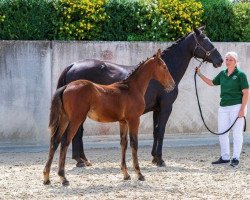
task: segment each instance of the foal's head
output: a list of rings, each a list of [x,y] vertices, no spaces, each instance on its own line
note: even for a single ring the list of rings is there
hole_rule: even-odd
[[[155,66],[152,66],[156,68],[154,71],[153,76],[153,78],[159,81],[165,88],[168,92],[172,91],[174,89],[175,85],[174,79],[172,77],[169,71],[167,66],[163,60],[161,58],[161,51],[160,48],[154,58],[154,62]]]

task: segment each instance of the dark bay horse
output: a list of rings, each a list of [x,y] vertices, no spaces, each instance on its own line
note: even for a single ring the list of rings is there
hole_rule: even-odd
[[[171,74],[175,81],[176,85],[175,89],[169,93],[165,91],[164,87],[155,80],[151,80],[146,92],[145,97],[146,106],[144,112],[145,113],[153,111],[153,145],[152,149],[153,163],[159,166],[165,166],[165,163],[162,158],[162,147],[166,124],[172,111],[172,106],[176,99],[178,94],[178,85],[182,78],[189,64],[190,60],[194,57],[196,57],[213,64],[214,67],[218,67],[222,65],[223,60],[220,54],[208,38],[203,32],[203,27],[195,30],[179,40],[171,46],[164,50],[161,55],[168,67]],[[120,65],[113,63],[92,59],[82,61],[72,64],[63,71],[58,81],[58,88],[69,83],[69,82],[80,79],[86,79],[101,84],[110,84],[124,79],[133,67]],[[83,130],[82,124],[72,142],[73,150],[73,158],[77,160],[77,165],[82,166],[84,161],[85,165],[90,165],[84,153],[82,140]]]
[[[173,90],[175,85],[172,77],[167,68],[166,64],[161,58],[160,49],[155,56],[141,63],[132,74],[122,81],[108,85],[100,85],[87,80],[80,80],[74,81],[56,91],[52,99],[49,125],[51,136],[49,153],[49,157],[44,170],[44,184],[50,184],[49,176],[51,165],[55,151],[60,143],[61,143],[59,162],[59,169],[58,174],[61,178],[62,184],[67,186],[69,183],[65,176],[65,160],[68,147],[71,141],[75,135],[80,125],[85,121],[87,116],[95,121],[104,122],[114,122],[118,121],[120,125],[120,135],[121,153],[122,157],[121,162],[121,169],[125,180],[131,179],[127,171],[126,161],[127,137],[127,133],[129,129],[130,144],[132,151],[132,157],[134,169],[137,175],[139,180],[144,180],[144,176],[141,173],[138,161],[137,153],[138,145],[138,129],[140,121],[140,117],[143,113],[145,109],[145,101],[144,97],[150,80],[153,79],[157,80],[162,86],[168,92]]]

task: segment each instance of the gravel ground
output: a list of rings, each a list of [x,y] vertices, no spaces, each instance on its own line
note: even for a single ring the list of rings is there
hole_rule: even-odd
[[[151,146],[139,147],[138,156],[141,170],[146,179],[145,181],[138,181],[132,167],[131,156],[131,149],[128,147],[127,156],[127,164],[129,172],[131,176],[131,180],[127,181],[122,180],[122,175],[120,171],[120,148],[98,148],[86,149],[86,154],[94,166],[79,168],[75,167],[75,162],[71,158],[70,150],[67,155],[66,166],[66,176],[70,182],[70,186],[66,187],[61,186],[60,180],[57,175],[58,157],[58,151],[52,164],[51,175],[51,185],[47,186],[43,186],[43,177],[42,172],[48,155],[48,151],[36,152],[19,152],[21,153],[10,152],[0,153],[0,199],[103,199],[191,199],[223,199],[227,200],[232,199],[250,199],[250,144],[244,144],[240,164],[238,168],[233,168],[228,164],[220,166],[215,166],[211,165],[211,161],[218,158],[219,150],[219,145],[179,147],[164,147],[163,152],[164,158],[166,162],[166,167],[157,167],[151,164]]]

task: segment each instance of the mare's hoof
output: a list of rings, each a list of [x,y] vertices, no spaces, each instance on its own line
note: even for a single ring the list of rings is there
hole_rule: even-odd
[[[158,167],[166,167],[166,165],[164,161],[162,160],[158,160],[156,164]]]
[[[44,179],[43,184],[46,185],[50,185],[51,184],[50,180],[46,180],[46,182]]]
[[[64,180],[62,183],[63,186],[69,186],[69,181],[68,180]]]
[[[166,165],[163,159],[160,157],[155,156],[152,161],[153,164],[159,167],[165,167]]]
[[[128,176],[124,176],[124,180],[131,180],[131,179],[130,175],[126,175]]]
[[[80,161],[81,162],[77,162],[76,167],[85,167],[85,166],[84,162]]]
[[[157,163],[157,158],[154,157],[152,161],[152,164],[156,165]]]
[[[145,178],[142,174],[138,179],[138,180],[143,181],[145,181]]]

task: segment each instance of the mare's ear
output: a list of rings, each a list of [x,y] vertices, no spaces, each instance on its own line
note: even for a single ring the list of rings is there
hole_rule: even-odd
[[[200,34],[200,30],[196,28],[194,28],[194,31],[197,36],[201,35]]]
[[[197,29],[198,28],[194,28],[194,31],[197,36],[198,36],[205,30],[205,26],[206,25],[202,26],[201,27]]]
[[[206,26],[206,25],[203,26],[198,29],[203,32],[205,30]]]
[[[156,56],[158,59],[161,58],[161,49],[158,49]]]

